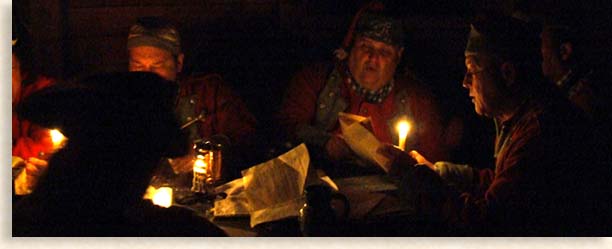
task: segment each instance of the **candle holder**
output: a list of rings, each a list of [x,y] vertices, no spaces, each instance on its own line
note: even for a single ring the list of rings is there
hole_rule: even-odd
[[[215,144],[209,141],[207,141],[194,144],[195,156],[193,163],[193,177],[191,191],[197,194],[215,196],[214,188],[215,184],[219,183],[221,179],[222,161],[221,144]]]

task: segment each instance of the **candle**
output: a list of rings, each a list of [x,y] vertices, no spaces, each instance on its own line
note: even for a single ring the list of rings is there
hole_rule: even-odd
[[[193,177],[191,191],[199,193],[203,193],[207,190],[205,185],[207,177],[207,168],[208,164],[206,163],[205,158],[203,155],[197,155],[194,162],[193,171],[194,172]]]
[[[399,141],[398,145],[401,150],[405,150],[407,148],[405,148],[407,136],[411,128],[410,122],[403,120],[399,122],[398,121],[397,128],[396,126],[398,133]]]
[[[206,174],[207,170],[207,164],[202,156],[198,155],[195,161],[194,162],[194,171],[195,173]]]
[[[156,205],[167,208],[171,206],[172,206],[173,195],[173,191],[172,188],[168,187],[159,187],[161,188],[157,189],[152,199],[152,202]]]

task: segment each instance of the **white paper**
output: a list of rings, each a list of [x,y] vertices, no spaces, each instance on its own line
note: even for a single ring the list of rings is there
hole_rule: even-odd
[[[237,179],[215,188],[215,192],[218,193],[224,192],[228,196],[221,200],[216,200],[214,203],[214,207],[213,212],[215,217],[224,217],[245,216],[249,215],[248,205],[248,201],[246,197],[246,193],[244,191],[244,184],[242,178]]]
[[[305,145],[301,144],[290,151],[274,159],[252,167],[242,172],[244,186],[244,190],[248,204],[250,216],[250,223],[251,227],[261,223],[277,220],[284,218],[297,216],[301,207],[303,206],[303,200],[302,196],[310,161],[308,151]]]
[[[377,152],[377,151],[381,144],[378,140],[372,133],[372,132],[365,127],[370,119],[352,114],[340,113],[338,114],[344,141],[348,144],[352,151],[360,157],[369,161],[385,169],[385,165],[389,164],[389,159]]]

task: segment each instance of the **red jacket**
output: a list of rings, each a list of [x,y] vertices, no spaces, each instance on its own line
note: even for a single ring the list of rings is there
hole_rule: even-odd
[[[394,121],[399,113],[398,107],[402,107],[413,118],[413,127],[407,139],[407,149],[415,149],[431,160],[448,160],[449,155],[448,150],[442,143],[443,126],[433,95],[423,86],[413,80],[402,78],[396,78],[390,94],[380,103],[369,103],[351,89],[347,78],[343,77],[340,86],[339,97],[348,104],[346,108],[338,111],[371,117],[373,132],[380,142],[398,144]],[[329,65],[318,64],[311,67],[306,68],[299,72],[293,77],[285,96],[283,105],[278,117],[279,122],[286,130],[290,136],[318,146],[323,146],[329,137],[322,134],[340,133],[337,117],[333,119],[328,127],[322,129],[317,122],[318,109],[331,108],[319,98],[328,81],[333,68]],[[300,130],[307,126],[314,127],[309,130],[319,130],[310,133],[319,133],[318,138],[314,136],[304,137],[300,134]],[[334,99],[338,97],[335,93],[330,93],[327,97]]]
[[[47,153],[51,151],[53,145],[50,138],[48,130],[21,118],[14,112],[12,112],[12,155],[26,159],[30,157],[38,157],[41,152]],[[19,103],[28,96],[35,92],[54,84],[54,80],[42,76],[37,78],[37,80],[31,84],[23,88],[19,99],[14,100],[15,105]]]
[[[204,122],[198,122],[192,126],[197,130],[197,137],[208,140],[211,136],[221,134],[227,136],[232,144],[247,145],[252,142],[252,136],[255,130],[256,121],[254,116],[250,113],[243,101],[226,86],[220,75],[214,74],[208,74],[202,76],[190,77],[180,82],[180,87],[179,100],[177,104],[177,112],[179,113],[180,123],[184,124],[196,117],[200,114],[204,114]],[[194,104],[194,108],[189,106]]]

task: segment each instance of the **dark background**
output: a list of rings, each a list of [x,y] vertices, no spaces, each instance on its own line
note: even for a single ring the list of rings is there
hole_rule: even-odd
[[[36,63],[44,73],[62,79],[68,79],[98,72],[127,70],[126,38],[129,26],[140,16],[158,15],[166,17],[177,24],[183,40],[182,46],[186,56],[185,73],[200,72],[219,72],[244,99],[261,124],[266,127],[281,101],[284,89],[292,74],[298,69],[313,62],[331,59],[333,50],[339,47],[354,14],[365,1],[327,0],[181,0],[109,0],[101,1],[79,0],[22,0],[13,2],[13,16],[28,29],[34,42]],[[383,2],[400,16],[408,34],[403,65],[416,72],[429,84],[440,99],[443,110],[449,115],[461,115],[467,120],[469,141],[464,142],[473,151],[464,151],[463,155],[482,154],[490,155],[490,139],[491,127],[475,116],[466,93],[460,86],[464,71],[463,56],[469,20],[479,10],[496,9],[507,14],[517,10],[536,16],[556,15],[577,22],[589,31],[585,38],[590,46],[589,52],[597,61],[608,58],[612,51],[611,0],[582,1],[564,0],[391,0]],[[469,161],[475,159],[464,156],[457,159]],[[487,131],[486,135],[474,136],[483,130]]]

